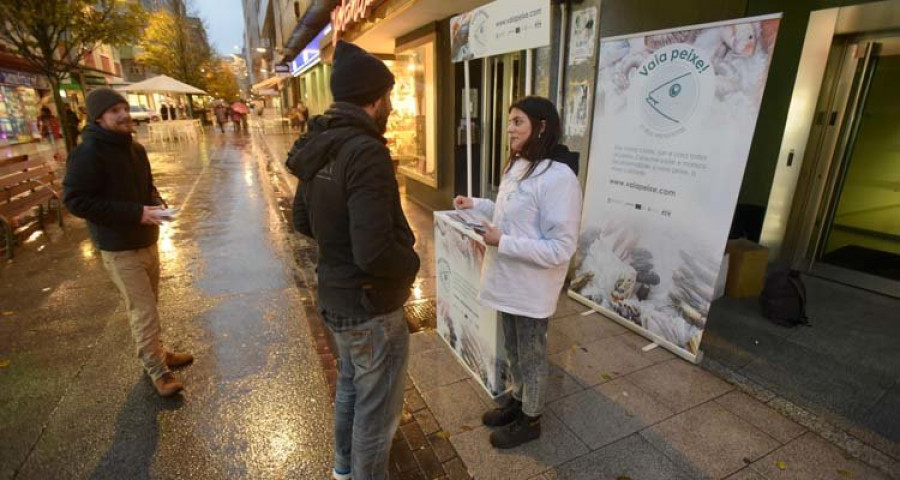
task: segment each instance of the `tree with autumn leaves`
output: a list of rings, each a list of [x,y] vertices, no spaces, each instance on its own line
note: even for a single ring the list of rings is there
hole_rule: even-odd
[[[0,41],[13,48],[15,52],[42,74],[49,81],[58,113],[62,112],[64,105],[59,90],[63,78],[77,71],[84,55],[103,44],[116,46],[132,43],[146,22],[146,13],[137,2],[123,2],[119,0],[0,0]],[[74,148],[76,138],[69,138],[68,129],[63,129],[67,149]]]
[[[149,70],[164,74],[188,84],[202,89],[214,96],[231,99],[238,95],[237,81],[229,64],[216,56],[215,52],[208,42],[204,25],[198,18],[188,16],[180,9],[173,12],[163,8],[151,14],[144,34],[139,43],[140,52],[137,57],[137,61],[148,67]]]

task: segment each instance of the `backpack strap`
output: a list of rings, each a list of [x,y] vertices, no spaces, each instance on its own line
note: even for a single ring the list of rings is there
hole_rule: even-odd
[[[807,296],[805,288],[800,279],[799,274],[795,272],[791,272],[787,277],[791,285],[792,285],[800,299],[800,317],[798,322],[799,324],[809,326],[808,315],[807,317],[806,308]]]

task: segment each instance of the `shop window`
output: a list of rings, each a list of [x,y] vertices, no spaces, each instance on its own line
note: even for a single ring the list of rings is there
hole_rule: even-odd
[[[120,63],[116,62],[115,65],[115,75],[118,77],[122,77],[122,67]]]
[[[109,57],[105,56],[106,55],[101,55],[101,67],[104,72],[108,72],[110,73],[112,72],[112,68],[111,63]]]
[[[95,64],[94,57],[92,52],[85,52],[83,55],[83,61],[86,66],[93,68],[95,68]]]
[[[436,55],[434,37],[430,36],[414,47],[398,51],[395,60],[387,62],[395,77],[395,84],[391,98],[393,109],[386,136],[394,160],[399,163],[398,171],[411,178],[437,188],[436,115],[436,88],[435,59]]]

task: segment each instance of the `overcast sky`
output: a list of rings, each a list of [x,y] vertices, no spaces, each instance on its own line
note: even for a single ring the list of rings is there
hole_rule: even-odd
[[[244,30],[241,0],[190,0],[189,5],[206,23],[210,41],[221,56],[239,52],[234,47],[242,47]]]

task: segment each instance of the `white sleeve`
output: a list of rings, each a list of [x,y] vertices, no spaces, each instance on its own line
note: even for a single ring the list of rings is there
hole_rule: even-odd
[[[485,215],[490,219],[493,219],[494,209],[495,205],[493,201],[489,199],[479,198],[473,198],[473,209],[478,211]]]
[[[502,235],[498,249],[499,254],[529,262],[541,267],[553,267],[568,263],[576,250],[581,217],[582,199],[581,188],[576,176],[569,170],[563,175],[555,175],[547,180],[538,193],[541,239],[535,239]]]

